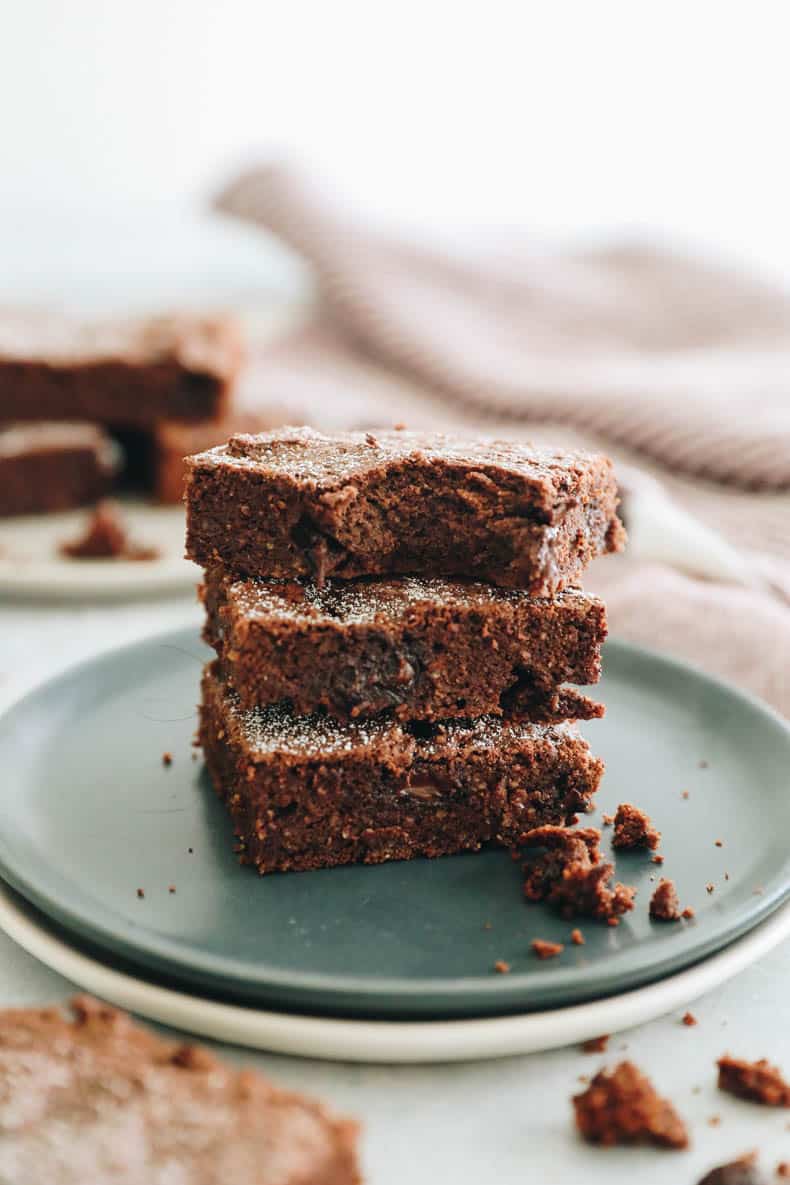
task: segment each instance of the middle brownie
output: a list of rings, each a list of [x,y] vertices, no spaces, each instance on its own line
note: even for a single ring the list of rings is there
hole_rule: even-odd
[[[607,631],[603,601],[572,588],[547,599],[474,582],[411,577],[328,582],[321,588],[311,583],[236,580],[215,569],[207,573],[204,596],[208,616],[204,636],[217,652],[226,678],[245,709],[289,700],[298,714],[309,714],[322,710],[341,720],[388,712],[402,720],[434,720],[504,714],[536,720],[588,718],[603,711],[583,695],[560,688],[563,683],[591,684],[600,678],[600,649]]]

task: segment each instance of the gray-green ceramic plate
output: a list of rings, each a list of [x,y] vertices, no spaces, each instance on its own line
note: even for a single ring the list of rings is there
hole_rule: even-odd
[[[789,895],[790,729],[764,706],[682,665],[616,642],[607,644],[601,696],[607,706],[607,718],[587,726],[592,745],[608,762],[598,808],[609,812],[622,800],[640,804],[663,830],[666,864],[659,870],[645,853],[618,857],[618,878],[638,886],[638,908],[617,928],[584,922],[585,946],[568,945],[571,924],[522,901],[519,869],[502,850],[424,861],[261,878],[236,863],[230,826],[192,750],[199,671],[206,652],[189,629],[114,652],[66,673],[16,704],[0,721],[0,872],[11,885],[75,937],[131,967],[210,994],[291,1010],[374,1016],[481,1016],[565,1005],[636,987],[703,958],[755,925]],[[647,912],[652,877],[670,875],[697,916],[689,923],[651,924]],[[566,941],[561,957],[541,963],[529,951],[533,937]],[[498,958],[512,965],[509,976],[492,973]],[[161,763],[165,750],[174,756],[170,768]]]

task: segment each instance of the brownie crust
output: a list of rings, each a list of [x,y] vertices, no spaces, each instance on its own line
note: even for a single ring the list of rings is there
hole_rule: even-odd
[[[282,705],[245,711],[220,678],[216,662],[204,671],[199,736],[214,787],[229,808],[240,843],[241,862],[254,865],[259,872],[304,870],[357,862],[369,863],[474,850],[490,840],[513,848],[527,832],[546,823],[565,823],[587,808],[604,769],[572,725],[512,724],[493,717],[435,725],[407,725],[384,719],[343,724],[324,716],[299,717]]]
[[[557,689],[565,682],[592,684],[600,678],[600,651],[607,632],[604,602],[573,589],[542,600],[520,590],[504,590],[477,583],[410,577],[349,582],[331,581],[319,589],[314,583],[237,581],[216,569],[208,573],[203,594],[207,615],[204,638],[218,652],[226,677],[246,709],[289,699],[297,713],[310,714],[322,710],[341,720],[390,712],[399,719],[428,720],[498,714],[545,720],[598,715],[601,710],[580,694]]]
[[[0,420],[86,420],[116,426],[150,427],[164,417],[188,420],[218,418],[225,411],[228,395],[242,360],[241,338],[235,322],[229,318],[184,315],[92,324],[42,321],[29,324],[0,320]]]
[[[15,423],[0,427],[0,516],[6,516],[63,511],[91,503],[105,495],[120,464],[119,451],[107,434],[90,423],[42,423]]]
[[[464,577],[549,596],[574,582],[595,556],[623,548],[624,532],[616,513],[617,488],[610,460],[597,454],[543,451],[514,442],[398,432],[324,434],[308,428],[289,428],[253,436],[236,435],[226,445],[192,456],[187,463],[187,556],[205,568],[218,563],[236,575],[275,579],[312,578],[321,586],[328,575],[344,579],[370,575],[408,574]]]
[[[4,1185],[138,1185],[170,1182],[191,1185],[359,1185],[356,1124],[338,1118],[318,1102],[277,1088],[256,1072],[228,1067],[203,1048],[165,1041],[111,1007],[83,997],[72,1000],[72,1017],[55,1008],[0,1012],[0,1178]]]

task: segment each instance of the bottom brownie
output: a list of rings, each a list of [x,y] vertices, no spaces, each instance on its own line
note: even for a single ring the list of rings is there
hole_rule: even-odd
[[[119,463],[119,452],[109,437],[99,427],[85,423],[16,423],[0,428],[0,516],[7,516],[67,510],[95,501],[107,491]]]
[[[205,668],[202,689],[200,740],[215,788],[230,810],[243,863],[255,864],[259,872],[314,869],[356,862],[373,863],[419,856],[437,856],[479,847],[488,840],[515,847],[528,832],[543,825],[574,821],[576,813],[587,808],[604,768],[572,725],[518,724],[492,717],[409,726],[388,719],[342,724],[322,716],[298,717],[283,705],[245,710],[219,677],[217,663]]]

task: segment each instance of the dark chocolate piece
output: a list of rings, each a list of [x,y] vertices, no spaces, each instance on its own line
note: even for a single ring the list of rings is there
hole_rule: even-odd
[[[237,581],[216,570],[208,574],[204,597],[207,613],[204,637],[217,650],[226,676],[245,708],[288,700],[301,715],[323,710],[341,720],[390,712],[400,719],[439,719],[501,713],[543,721],[598,716],[602,709],[579,693],[558,687],[565,682],[594,683],[600,675],[600,647],[607,633],[603,602],[572,589],[552,599],[538,599],[523,591],[498,589],[479,583],[412,577],[327,583],[321,590],[314,583]]]
[[[0,1012],[0,1180],[6,1185],[69,1185],[111,1182],[126,1185],[171,1181],[180,1185],[308,1185],[357,1185],[361,1181],[356,1156],[357,1128],[311,1099],[277,1088],[256,1072],[228,1067],[204,1048],[165,1041],[109,1006],[80,997],[72,1002],[73,1019],[54,1008]]]
[[[241,844],[242,862],[254,864],[260,872],[310,869],[355,862],[373,863],[422,855],[437,856],[479,847],[488,840],[514,847],[528,831],[543,823],[567,821],[586,808],[599,783],[602,767],[572,725],[513,724],[494,717],[432,725],[408,725],[381,719],[343,724],[324,716],[300,717],[282,705],[243,711],[235,694],[222,683],[215,664],[204,672],[200,738],[215,788],[228,806]]]
[[[758,1160],[756,1152],[752,1152],[735,1160],[718,1166],[711,1170],[699,1181],[697,1185],[767,1185],[767,1177],[759,1170]]]
[[[253,436],[233,436],[227,445],[189,458],[187,485],[187,555],[204,567],[220,562],[230,573],[271,579],[309,577],[322,585],[326,578],[409,573],[436,576],[459,575],[548,596],[575,582],[586,565],[598,555],[623,548],[624,532],[616,514],[617,488],[610,460],[597,454],[544,451],[514,442],[398,432],[323,434],[308,428],[289,428]]]

